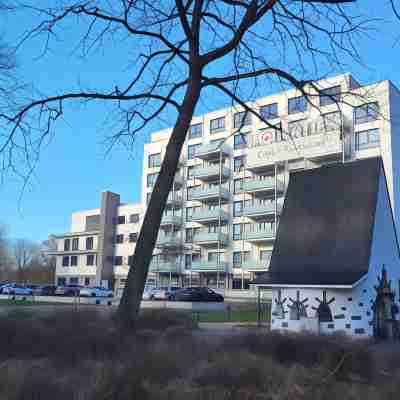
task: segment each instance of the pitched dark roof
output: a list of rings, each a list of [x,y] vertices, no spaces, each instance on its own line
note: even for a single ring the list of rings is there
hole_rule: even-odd
[[[374,220],[378,193],[381,162],[381,158],[372,158],[344,164],[336,164],[315,169],[292,173],[290,179],[268,272],[251,283],[257,284],[298,285],[352,285],[368,272]]]

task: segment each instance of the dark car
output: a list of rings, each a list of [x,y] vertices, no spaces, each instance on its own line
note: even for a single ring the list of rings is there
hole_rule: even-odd
[[[79,285],[69,284],[71,285],[62,286],[58,286],[55,291],[55,295],[64,296],[79,296],[80,292],[80,290],[84,287]]]
[[[175,294],[175,300],[178,301],[204,302],[223,302],[225,298],[221,295],[206,287],[190,287],[185,289],[181,290]]]
[[[57,287],[54,285],[42,285],[33,289],[33,294],[37,296],[54,296]]]

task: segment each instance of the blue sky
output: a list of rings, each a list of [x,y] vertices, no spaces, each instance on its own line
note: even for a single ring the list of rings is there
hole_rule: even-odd
[[[20,202],[21,183],[10,176],[0,186],[0,222],[6,224],[10,238],[24,237],[34,240],[45,240],[50,233],[60,233],[68,230],[70,225],[70,214],[75,211],[98,207],[101,191],[106,189],[120,193],[123,202],[136,202],[140,200],[140,188],[142,164],[143,144],[148,140],[152,129],[167,127],[173,123],[172,115],[163,122],[146,129],[137,139],[131,152],[121,147],[114,147],[110,154],[106,154],[107,147],[105,141],[109,128],[103,124],[108,110],[103,106],[69,107],[65,116],[65,121],[58,125],[53,140],[43,151],[37,168]],[[129,51],[129,43],[107,44],[107,54],[99,54],[87,60],[83,61],[71,54],[71,47],[68,41],[59,43],[54,48],[54,52],[43,58],[36,59],[41,52],[41,42],[33,41],[23,47],[23,51],[18,54],[19,74],[27,82],[31,82],[45,93],[57,92],[81,81],[88,85],[95,85],[99,82],[110,82],[108,77],[113,76],[116,82],[126,74],[120,60],[126,60],[124,52]],[[385,17],[391,21],[384,23],[378,23],[382,32],[370,32],[370,38],[360,40],[358,47],[363,59],[365,66],[349,65],[347,69],[363,84],[388,78],[400,87],[400,72],[397,64],[400,45],[395,42],[400,33],[400,22],[395,23],[386,6],[374,11],[375,1],[362,2],[370,11],[374,17]],[[9,16],[3,21],[0,30],[5,31],[8,41],[13,41],[33,21],[27,16],[20,14],[16,16]],[[216,106],[230,105],[228,101],[207,98],[207,105],[203,99],[196,112],[198,114]],[[76,34],[72,31],[70,39]]]

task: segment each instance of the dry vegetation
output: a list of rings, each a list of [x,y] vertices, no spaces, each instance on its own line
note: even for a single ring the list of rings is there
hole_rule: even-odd
[[[327,400],[332,399],[397,399],[400,385],[400,352],[388,351],[379,356],[369,343],[363,342],[354,343],[341,337],[318,337],[303,335],[256,334],[226,337],[208,337],[194,332],[192,321],[187,315],[161,311],[145,313],[136,327],[124,328],[118,326],[110,314],[102,314],[91,311],[60,312],[55,315],[43,314],[29,315],[19,311],[0,318],[0,399],[112,400],[155,399],[247,399],[297,399]]]

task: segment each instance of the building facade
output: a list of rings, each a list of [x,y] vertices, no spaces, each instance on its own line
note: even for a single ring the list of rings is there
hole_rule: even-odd
[[[297,90],[289,90],[262,98],[248,105],[263,116],[264,122],[239,107],[218,110],[193,118],[163,218],[148,278],[161,285],[203,285],[228,290],[247,290],[250,282],[268,269],[290,173],[294,171],[318,167],[330,163],[346,162],[381,155],[387,179],[390,199],[398,226],[399,190],[398,186],[400,137],[400,93],[390,81],[384,81],[361,87],[348,73],[340,76],[313,83],[324,91],[319,94],[315,91],[307,101]],[[115,243],[116,233],[121,227],[104,217],[104,227],[99,230],[101,256],[97,256],[97,272],[91,273],[97,280],[118,279],[122,285],[129,263],[119,266],[120,244]],[[152,134],[151,141],[144,146],[144,154],[141,205],[132,206],[144,213],[164,156],[171,128]],[[114,241],[104,239],[104,230],[115,236]],[[106,229],[110,221],[112,226]]]

